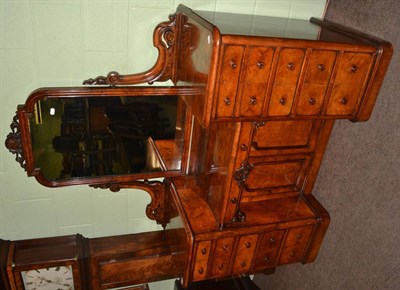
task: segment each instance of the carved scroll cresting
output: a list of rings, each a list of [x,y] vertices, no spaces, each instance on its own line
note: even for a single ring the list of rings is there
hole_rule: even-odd
[[[142,73],[134,74],[122,75],[115,71],[111,72],[106,76],[99,76],[95,78],[91,78],[83,82],[84,85],[130,85],[146,83],[151,84],[156,81],[166,81],[172,78],[175,64],[174,59],[175,47],[177,28],[177,24],[182,16],[179,14],[173,14],[169,16],[169,21],[160,23],[154,30],[153,39],[154,47],[158,48],[159,55],[156,64],[150,69]]]
[[[5,143],[6,148],[13,154],[17,154],[15,160],[22,165],[20,166],[26,170],[26,163],[23,151],[22,139],[18,117],[18,115],[15,115],[12,122],[10,126],[12,132],[8,134]]]
[[[159,224],[165,227],[166,223],[166,216],[165,211],[166,197],[165,182],[144,180],[145,181],[131,181],[127,182],[111,183],[95,185],[89,185],[94,188],[108,189],[113,192],[117,192],[123,189],[129,188],[130,189],[140,189],[148,192],[151,198],[151,202],[147,205],[146,210],[146,214],[149,219],[154,220]]]

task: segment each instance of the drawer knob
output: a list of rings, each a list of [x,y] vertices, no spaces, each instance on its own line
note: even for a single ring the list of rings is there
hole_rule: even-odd
[[[207,253],[207,249],[205,248],[204,247],[201,251],[203,255],[206,255]]]
[[[228,106],[231,105],[231,99],[228,97],[224,99],[224,103]]]
[[[270,239],[270,243],[275,243],[276,241],[272,236]]]
[[[312,97],[308,99],[309,104],[311,105],[315,105],[316,103],[316,99]]]
[[[251,243],[250,242],[246,242],[245,244],[246,248],[250,248],[251,247]]]
[[[244,261],[242,261],[240,265],[243,267],[247,266],[246,265],[246,262]]]
[[[295,252],[291,252],[290,255],[292,258],[295,256]]]
[[[250,104],[255,105],[258,103],[257,98],[255,97],[251,97],[250,100]]]
[[[348,103],[348,99],[344,97],[340,100],[340,102],[342,105],[346,105]]]
[[[353,64],[351,68],[351,70],[353,73],[357,71],[358,69],[357,65]]]
[[[265,263],[269,263],[270,262],[270,258],[266,256],[264,259]]]
[[[241,144],[241,150],[243,151],[247,151],[248,148],[247,145],[243,144]]]
[[[264,62],[260,61],[257,62],[257,66],[259,69],[263,69],[265,66]]]
[[[233,198],[230,200],[232,204],[237,204],[238,200],[235,198]]]
[[[296,234],[298,235],[296,236],[299,241],[302,237],[302,234],[298,233],[300,234]]]
[[[295,67],[294,63],[290,63],[287,65],[287,69],[292,71],[296,68]]]
[[[235,60],[231,60],[229,63],[233,69],[236,69],[237,68],[237,64]]]
[[[199,274],[204,274],[204,269],[201,267],[198,271]]]
[[[324,64],[318,64],[317,67],[319,71],[324,71],[325,69],[325,68]]]
[[[218,266],[219,270],[223,270],[224,269],[224,265],[222,264]]]
[[[281,105],[285,105],[287,103],[287,99],[284,97],[282,97],[279,101],[279,102]]]
[[[229,249],[229,245],[226,244],[222,246],[222,250],[225,251],[227,251]]]

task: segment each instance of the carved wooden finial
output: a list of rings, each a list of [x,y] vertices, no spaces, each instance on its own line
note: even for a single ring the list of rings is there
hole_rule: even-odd
[[[12,132],[8,134],[5,143],[6,148],[13,154],[17,154],[15,160],[20,164],[22,168],[26,169],[26,164],[23,152],[23,149],[21,136],[20,127],[17,114],[15,115],[12,122],[10,126]]]

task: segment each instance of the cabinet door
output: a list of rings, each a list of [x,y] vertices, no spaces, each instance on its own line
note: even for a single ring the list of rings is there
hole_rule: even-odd
[[[248,116],[252,117],[261,115],[263,103],[269,79],[271,65],[274,52],[274,47],[260,47],[256,46],[251,48],[250,55],[247,62],[245,78],[240,105],[240,116]]]
[[[217,117],[233,117],[240,74],[242,63],[244,48],[244,46],[236,45],[229,45],[224,47],[224,51],[222,60],[221,65],[219,85],[219,90],[217,100]]]
[[[305,78],[299,98],[297,106],[297,115],[317,115],[321,113],[322,106],[324,102],[324,98],[328,87],[336,57],[336,51],[328,51],[316,50],[312,52],[307,68]]]
[[[283,229],[278,231],[268,232],[263,234],[259,246],[254,265],[255,270],[275,267],[276,265],[277,259],[282,241],[285,232]]]
[[[279,260],[279,265],[287,264],[291,263],[300,262],[302,261],[306,253],[307,248],[309,244],[311,235],[313,230],[313,226],[305,226],[301,227],[289,229],[286,238]]]
[[[279,58],[275,75],[268,111],[268,115],[273,116],[286,116],[290,114],[294,98],[296,91],[305,53],[303,49],[282,48],[279,54]]]
[[[335,77],[334,85],[326,110],[326,115],[352,115],[359,102],[360,96],[364,92],[365,82],[367,77],[372,63],[372,55],[364,53],[345,52],[341,57],[336,78]]]
[[[211,245],[211,241],[202,241],[197,244],[193,274],[193,280],[201,280],[206,278],[207,277],[207,273],[208,261],[210,253]]]
[[[253,235],[249,235],[240,237],[237,248],[236,253],[235,259],[233,267],[233,273],[243,273],[249,270],[251,266],[252,261],[256,246],[258,237],[257,233]]]

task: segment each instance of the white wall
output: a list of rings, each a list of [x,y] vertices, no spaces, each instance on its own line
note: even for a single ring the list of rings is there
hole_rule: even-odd
[[[31,91],[38,87],[49,86],[67,86],[80,85],[83,80],[114,70],[124,73],[140,72],[152,66],[156,59],[156,50],[152,48],[152,31],[159,22],[167,20],[169,14],[174,12],[179,3],[185,4],[193,9],[267,15],[307,19],[311,16],[321,17],[326,0],[303,1],[297,0],[265,1],[260,0],[232,1],[215,0],[181,1],[168,0],[160,1],[140,1],[126,0],[104,1],[78,0],[38,0],[12,1],[0,0],[0,139],[4,140],[10,130],[9,125],[15,112],[17,104],[22,104]],[[97,190],[84,186],[49,189],[41,186],[32,178],[27,178],[23,170],[14,160],[14,156],[4,148],[0,151],[0,239],[20,239],[80,233],[88,237],[112,235],[159,229],[155,222],[148,220],[144,215],[145,206],[149,201],[147,193],[134,190],[124,190],[118,193],[113,193],[106,190]]]

